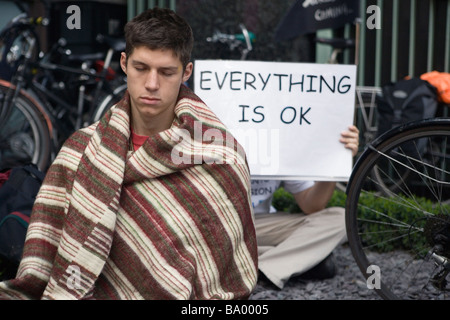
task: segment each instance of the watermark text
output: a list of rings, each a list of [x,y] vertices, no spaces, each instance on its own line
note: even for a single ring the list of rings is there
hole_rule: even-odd
[[[381,274],[380,267],[376,265],[371,265],[367,267],[366,273],[371,275],[367,278],[366,284],[368,289],[380,289],[381,287]]]

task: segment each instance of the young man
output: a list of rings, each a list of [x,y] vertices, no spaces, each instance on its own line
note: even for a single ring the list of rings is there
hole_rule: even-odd
[[[250,197],[249,173],[245,157],[237,143],[210,110],[183,83],[191,76],[193,65],[189,62],[193,41],[192,30],[186,22],[170,10],[156,8],[142,13],[125,26],[126,52],[122,53],[120,64],[128,78],[128,94],[98,122],[77,132],[68,139],[49,170],[36,200],[21,262],[16,278],[0,284],[0,298],[24,299],[239,299],[248,297],[256,284],[257,272],[257,252]],[[215,145],[223,137],[221,149],[227,161],[211,161],[211,156],[205,152],[206,159],[199,160],[212,141],[202,141],[203,133],[214,129]],[[190,148],[178,149],[181,136]],[[180,162],[180,150],[184,152]]]
[[[273,194],[280,186],[282,182],[273,180],[267,181],[253,180],[252,185],[252,199],[254,208],[259,260],[259,269],[273,284],[282,289],[289,279],[294,276],[300,275],[306,278],[324,279],[333,277],[336,272],[332,252],[336,246],[346,241],[345,216],[345,209],[337,207],[326,208],[336,186],[335,182],[321,181],[316,182],[308,181],[283,181],[283,185],[286,190],[292,193],[296,202],[303,213],[271,212]],[[350,126],[348,130],[343,131],[340,140],[344,147],[350,149],[354,157],[358,149],[359,139],[359,130],[354,126]]]

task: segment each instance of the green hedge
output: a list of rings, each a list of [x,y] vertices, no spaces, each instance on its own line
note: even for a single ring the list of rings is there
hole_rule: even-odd
[[[275,191],[272,204],[277,211],[290,212],[301,212],[301,211],[294,199],[293,195],[281,187]],[[335,190],[331,199],[329,203],[328,202],[328,207],[345,207],[346,195],[345,193],[339,190]]]
[[[378,197],[371,193],[365,193],[360,195],[359,204],[360,218],[371,220],[379,220],[378,212],[385,214],[392,218],[393,224],[379,224],[377,223],[360,225],[360,232],[365,232],[364,245],[373,246],[373,250],[384,252],[399,249],[424,248],[425,251],[429,246],[424,232],[409,232],[409,236],[405,237],[399,237],[398,236],[395,220],[407,223],[417,229],[424,228],[427,221],[423,211],[436,215],[444,213],[449,215],[450,211],[450,205],[435,206],[430,200],[422,197],[417,197],[413,200],[410,198],[398,196],[399,198],[394,201]],[[287,212],[301,212],[295,201],[293,195],[281,188],[274,193],[273,205],[277,210]],[[336,189],[327,207],[339,206],[337,207],[345,207],[346,201],[346,193]],[[399,238],[394,241],[386,241],[388,236],[397,237]],[[421,210],[417,210],[418,206]]]
[[[378,197],[371,193],[365,193],[360,195],[359,204],[359,217],[369,220],[373,220],[387,222],[383,224],[379,223],[365,224],[360,224],[360,232],[365,233],[364,244],[372,247],[373,250],[381,252],[391,251],[396,249],[413,250],[417,253],[422,250],[425,250],[419,253],[425,253],[430,248],[423,230],[427,221],[424,211],[435,215],[439,214],[444,207],[435,207],[430,200],[420,197],[413,199],[399,195],[393,200]],[[402,222],[411,227],[407,229],[397,226]],[[390,219],[380,217],[380,213],[387,215]],[[401,236],[406,234],[408,236]]]

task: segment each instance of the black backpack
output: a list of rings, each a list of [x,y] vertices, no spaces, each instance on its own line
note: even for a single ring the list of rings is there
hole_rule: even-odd
[[[2,171],[4,172],[10,170],[9,177],[0,187],[0,260],[3,266],[7,265],[9,269],[16,269],[21,259],[26,234],[33,205],[37,194],[43,181],[45,174],[35,166],[30,164]],[[8,270],[10,273],[16,270]],[[4,278],[5,274],[1,276]]]
[[[435,117],[438,104],[436,88],[426,81],[419,78],[413,78],[406,80],[401,80],[397,82],[391,83],[382,87],[382,94],[376,97],[377,109],[377,116],[378,136],[387,131],[402,124],[413,121]]]

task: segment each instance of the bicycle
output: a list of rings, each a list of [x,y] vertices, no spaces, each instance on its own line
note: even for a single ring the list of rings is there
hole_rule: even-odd
[[[31,32],[35,26],[34,21],[43,21],[43,19],[31,19],[27,17],[22,17],[9,26],[10,29],[19,30],[21,45],[15,53],[15,59],[9,60],[16,66],[16,71],[10,82],[0,80],[0,101],[1,105],[0,120],[0,167],[8,167],[22,163],[34,163],[42,170],[46,170],[55,155],[67,137],[76,130],[93,122],[94,106],[98,105],[113,104],[122,98],[126,87],[125,78],[118,78],[119,83],[112,83],[109,78],[110,64],[113,53],[124,49],[124,41],[105,37],[98,38],[108,44],[109,48],[100,72],[93,71],[86,56],[78,57],[84,62],[79,66],[68,66],[52,62],[56,54],[71,54],[63,50],[64,43],[62,39],[53,45],[47,54],[41,55],[36,59],[33,53],[35,49],[36,41]],[[76,96],[70,96],[72,92],[76,92]]]
[[[447,279],[450,269],[450,118],[436,118],[409,123],[388,131],[369,144],[356,163],[348,184],[346,206],[346,222],[348,241],[356,262],[367,281],[377,280],[374,288],[381,297],[387,299],[448,299],[450,287]],[[397,191],[378,192],[380,180],[386,180],[395,185]],[[397,265],[398,255],[402,255],[409,263],[404,265]],[[376,276],[371,272],[375,267],[380,273]]]
[[[369,108],[357,108],[355,123],[360,129],[362,142],[356,163],[346,187],[346,225],[348,241],[354,258],[367,283],[384,299],[448,299],[450,263],[450,148],[448,144],[450,133],[450,119],[446,118],[448,111],[444,105],[440,118],[423,120],[406,124],[391,130],[378,138],[376,103],[376,98],[381,92],[381,88],[371,87],[357,87],[357,101],[360,106],[369,106]],[[345,39],[317,39],[317,42],[327,44],[334,48],[329,63],[337,63],[337,55],[344,49],[353,47],[354,43]],[[407,261],[410,263],[399,265],[396,261]],[[361,102],[366,96],[366,104]]]
[[[21,8],[22,12],[12,19],[8,23],[0,32],[0,78],[4,80],[10,81],[12,76],[17,70],[20,60],[20,52],[26,50],[26,46],[33,42],[33,50],[30,51],[31,59],[36,60],[41,50],[40,40],[36,31],[35,28],[41,26],[46,27],[49,23],[49,19],[44,17],[36,17],[38,18],[29,17],[24,8]],[[47,17],[49,10],[49,2],[45,0],[41,0],[44,5]],[[35,26],[32,29],[25,26],[28,24]],[[17,2],[18,7],[22,5]],[[27,23],[22,23],[27,20]]]

